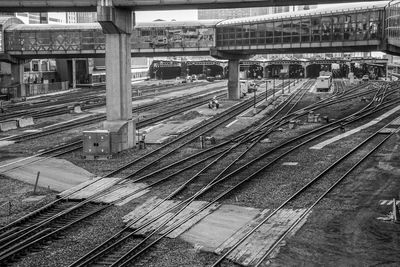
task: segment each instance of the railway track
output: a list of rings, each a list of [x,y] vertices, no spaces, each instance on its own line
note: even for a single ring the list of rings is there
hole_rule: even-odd
[[[139,127],[143,127],[155,122],[159,121],[179,113],[193,108],[199,106],[208,102],[210,97],[216,94],[220,98],[224,96],[222,86],[221,88],[217,88],[208,94],[203,92],[193,94],[193,97],[184,96],[162,101],[158,101],[154,103],[147,104],[133,109],[133,113],[140,113],[162,107],[165,108],[167,104],[172,104],[176,105],[177,102],[182,101],[188,101],[186,100],[194,101],[194,103],[188,104],[170,111],[164,113],[158,116],[155,116],[139,123]],[[105,120],[107,116],[103,115],[97,115],[99,116],[90,117],[81,119],[74,121],[69,122],[42,130],[37,132],[25,133],[20,135],[16,135],[2,138],[1,140],[6,141],[22,142],[56,133],[60,132],[76,127],[97,123]]]
[[[16,117],[25,116],[31,116],[35,119],[43,118],[71,113],[73,109],[72,104],[80,104],[82,110],[87,110],[93,108],[100,107],[105,105],[105,90],[101,90],[100,95],[97,89],[96,92],[84,93],[80,92],[80,99],[75,95],[64,97],[66,96],[58,96],[55,100],[54,97],[47,97],[52,99],[42,101],[38,103],[22,104],[14,106],[8,106],[7,109],[8,112],[4,114],[0,114],[0,121],[5,121]],[[188,85],[175,85],[167,86],[161,85],[155,86],[151,86],[136,88],[141,92],[140,95],[131,97],[133,101],[145,99],[151,96],[161,95],[190,88],[204,86],[203,82],[202,84]],[[209,91],[211,90],[207,90],[202,93]]]
[[[117,238],[119,240],[122,235],[125,240],[130,239],[133,239],[129,242],[134,242],[133,248],[119,252],[115,252],[114,256],[109,257],[113,260],[113,264],[109,264],[110,260],[106,259],[103,263],[101,258],[99,265],[103,265],[102,264],[114,266],[123,266],[127,264],[133,260],[137,258],[145,252],[160,240],[159,238],[152,235],[145,238],[144,242],[148,242],[146,243],[134,241],[135,231],[131,231],[127,228],[116,236],[108,242],[115,243]],[[174,207],[179,210],[182,210],[194,200],[208,191],[216,185],[228,179],[227,177],[230,177],[250,166],[251,164],[242,165],[240,168],[233,171],[229,169],[233,166],[233,164],[229,164],[227,168],[224,168],[222,172],[213,179],[205,186],[192,196],[187,198],[187,200],[183,202],[183,205],[179,207]],[[239,144],[245,144],[241,141],[248,141],[248,133],[238,137],[234,140],[226,143],[217,145],[220,150],[216,151],[214,149],[214,154],[208,155],[202,159],[205,164],[208,159],[214,161],[219,158],[221,159],[223,154],[228,152],[235,148]],[[192,132],[190,136],[186,136],[187,140],[185,139],[181,140],[183,144],[175,144],[175,142],[171,142],[174,144],[173,148],[169,149],[165,152],[158,151],[156,154],[152,152],[147,155],[156,156],[156,159],[151,159],[155,162],[158,162],[177,149],[182,147],[189,142],[189,143],[198,137],[198,132],[197,134]],[[125,178],[133,177],[137,178],[137,174],[143,170],[155,163],[148,163],[144,166],[141,166],[132,173]],[[111,244],[107,243],[104,243],[102,248],[98,248],[92,251],[90,258],[99,253],[103,255],[105,247],[107,247]],[[167,199],[174,197],[184,189],[189,183],[179,186],[176,191],[171,194]],[[142,159],[141,158],[134,161],[118,170],[119,171],[128,167],[136,163]],[[220,194],[217,200],[220,199],[229,193],[234,190],[232,186],[227,193]],[[86,264],[80,261],[72,266],[82,266]],[[258,141],[253,143],[255,144],[263,138],[265,133],[262,134],[264,135],[260,135]],[[233,148],[226,148],[222,145],[228,145],[232,146],[233,141]],[[202,133],[209,131],[208,128],[204,128]],[[211,166],[208,162],[207,166],[203,168],[204,170],[208,169],[208,165]],[[87,257],[83,261],[91,262]],[[148,174],[141,177],[151,176],[151,172]],[[115,174],[117,172],[111,172],[108,176]],[[243,183],[248,180],[239,182],[239,186]],[[162,167],[159,169],[168,168],[168,164],[167,166]],[[336,122],[330,126],[338,124],[340,122]],[[261,100],[265,95],[260,95]],[[286,145],[291,143],[295,141],[287,142]],[[175,172],[180,173],[181,169]],[[250,107],[252,104],[252,99],[250,102]],[[243,155],[248,152],[242,152]],[[161,239],[164,236],[166,235],[161,235]],[[337,129],[337,126],[332,130]],[[175,174],[171,174],[170,177],[171,177]],[[193,166],[194,163],[188,167]],[[189,180],[193,181],[195,178]],[[208,150],[212,152],[212,149]],[[240,158],[243,156],[241,154]],[[228,169],[230,172],[228,174]],[[266,155],[262,156],[265,157]],[[259,160],[260,158],[256,159]]]
[[[40,222],[32,226],[23,227],[20,231],[18,226],[22,223],[28,220],[35,221],[33,218],[40,218],[39,214],[45,210],[51,210],[49,209],[58,210],[54,206],[60,203],[57,201],[46,207],[46,208],[28,215],[22,219],[15,222],[0,229],[4,240],[2,240],[4,252],[0,254],[0,262],[7,262],[22,253],[46,239],[50,238],[74,224],[101,210],[87,211],[88,215],[82,216],[79,220],[74,217],[73,223],[69,222],[60,226],[56,229],[48,229],[48,224],[54,223],[55,218],[59,218],[65,215],[75,212],[80,209],[83,204],[82,202],[69,209],[63,210],[55,215],[50,214],[45,217],[51,216],[51,220],[47,219],[42,220],[38,219]],[[233,109],[233,113],[235,114],[252,105],[252,100],[250,101],[246,101],[234,108]],[[212,120],[199,128],[199,129],[212,126],[210,127],[216,127],[216,121],[220,120],[227,116],[231,112],[227,112],[222,116],[218,116],[218,120]],[[27,242],[23,242],[22,240],[18,239],[14,241],[6,242],[16,235],[24,237],[30,236],[26,238]],[[39,231],[39,235],[29,235],[37,232]],[[185,135],[187,136],[179,138],[176,140],[183,139],[189,135]],[[89,199],[84,202],[88,202],[93,199]],[[42,232],[42,227],[45,227]]]
[[[163,235],[155,237],[154,233],[158,233],[168,220],[164,224],[160,225],[156,230],[140,242],[136,241],[136,245],[132,246],[135,242],[135,237],[140,229],[136,229],[133,231],[127,231],[129,227],[117,234],[112,238],[108,240],[98,247],[70,266],[84,266],[88,265],[95,266],[105,265],[110,266],[124,266],[137,259],[142,254],[164,237],[176,228],[168,229],[167,230],[163,229]],[[195,199],[219,183],[241,170],[249,167],[249,163],[245,165],[233,172],[231,172],[225,176],[220,175],[216,177],[209,183],[192,196],[188,198],[179,205],[168,210],[147,222],[150,223],[175,209],[182,211],[186,207]],[[243,181],[239,181],[237,185],[224,192],[217,195],[215,201],[219,200],[238,186],[242,185],[247,179]],[[186,220],[182,221],[180,225],[176,225],[173,227],[178,227],[185,222],[206,208],[204,207],[187,217]],[[183,185],[165,199],[169,199],[187,185]],[[118,248],[122,246],[126,249],[120,250],[114,250],[111,248]],[[225,172],[229,169],[225,168],[221,173]],[[335,128],[330,130],[329,132],[338,128],[338,125]],[[126,246],[126,242],[132,245]],[[335,123],[329,126],[337,125],[337,123]],[[130,250],[125,248],[130,246]],[[149,226],[146,224],[141,227]],[[263,155],[264,158],[267,155]],[[215,203],[213,201],[209,203]],[[169,218],[170,220],[174,218]],[[260,171],[255,172],[259,173]]]
[[[399,127],[394,131],[386,136],[382,136],[381,131],[392,123],[389,123],[374,133],[329,166],[313,178],[276,208],[264,219],[219,258],[212,266],[214,267],[218,266],[224,259],[244,242],[248,238],[258,230],[262,226],[266,223],[275,215],[284,208],[290,206],[304,206],[301,204],[296,204],[296,201],[301,203],[301,199],[307,198],[307,202],[312,202],[308,206],[306,211],[297,219],[291,224],[289,228],[282,233],[280,235],[257,262],[251,264],[257,267],[261,265],[266,259],[272,255],[274,251],[285,238],[294,230],[296,226],[300,224],[303,219],[307,217],[315,206],[319,203],[333,190],[357,168],[362,164],[387,141],[397,133],[400,131]],[[372,143],[372,148],[361,156],[359,154],[356,159],[352,159],[357,163],[351,163],[345,172],[337,179],[333,179],[326,174],[328,174],[342,166],[346,161],[362,148],[368,144]]]
[[[0,236],[0,262],[5,265],[10,263],[24,253],[37,249],[44,243],[48,243],[55,239],[60,237],[65,230],[77,224],[108,207],[108,205],[85,204],[68,212],[66,212],[68,205],[58,206],[51,211],[41,216],[37,216],[34,220],[25,221],[20,227],[16,227],[4,232]]]

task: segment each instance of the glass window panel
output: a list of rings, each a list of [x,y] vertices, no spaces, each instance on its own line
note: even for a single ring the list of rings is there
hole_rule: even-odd
[[[291,21],[284,21],[283,24],[283,36],[291,36],[292,27],[291,25]]]
[[[265,43],[268,44],[273,44],[273,38],[272,37],[268,37],[267,39],[266,37]]]
[[[257,27],[257,35],[256,33],[257,38],[262,38],[266,37],[266,24],[258,24]]]
[[[294,43],[299,43],[300,41],[301,21],[299,20],[293,20],[292,23],[292,31],[291,29],[292,38],[291,42]]]
[[[335,41],[342,41],[343,39],[343,25],[340,21],[340,18],[343,16],[335,16],[332,18],[333,28],[333,36],[332,40]]]
[[[332,22],[331,17],[322,17],[321,20],[321,27],[322,41],[331,41],[332,33],[331,35],[332,29]]]
[[[258,24],[253,24],[251,25],[250,26],[250,38],[254,38],[256,37],[257,25]]]
[[[378,37],[378,23],[374,21],[372,22],[370,22],[369,29],[369,38],[372,39],[377,39]]]
[[[292,35],[300,35],[301,27],[301,21],[299,20],[293,20],[292,23]]]
[[[275,21],[274,24],[274,43],[277,44],[282,43],[282,29],[283,31],[282,25],[282,21]]]
[[[301,28],[300,30],[302,38],[301,36],[302,43],[303,42],[310,42],[311,23],[311,22],[309,18],[305,18],[301,20]]]
[[[344,40],[351,40],[354,33],[353,32],[352,25],[353,25],[351,21],[351,16],[347,16],[346,14],[345,18],[344,27]]]
[[[311,19],[312,38],[312,41],[315,42],[320,42],[321,30],[321,18],[319,17],[314,17],[312,18]]]
[[[243,25],[243,34],[242,38],[245,39],[249,39],[250,35],[250,25]]]
[[[379,12],[377,11],[373,11],[375,12],[370,12],[370,19],[371,21],[375,21],[379,20]]]
[[[363,40],[364,38],[365,33],[363,29],[363,23],[360,21],[359,20],[356,24],[356,40]]]
[[[271,22],[265,24],[266,28],[266,37],[273,37],[274,28],[274,24]]]

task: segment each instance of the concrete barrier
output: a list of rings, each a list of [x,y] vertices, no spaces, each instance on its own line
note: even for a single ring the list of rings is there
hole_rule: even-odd
[[[7,120],[9,121],[4,121],[0,122],[0,132],[8,131],[11,130],[16,129],[18,128],[17,121],[18,120]]]
[[[21,117],[17,119],[18,125],[18,127],[22,128],[25,127],[29,126],[34,125],[34,122],[33,117],[29,116],[25,116]]]

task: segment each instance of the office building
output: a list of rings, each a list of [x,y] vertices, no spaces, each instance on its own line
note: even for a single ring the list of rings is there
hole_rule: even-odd
[[[286,6],[270,7],[250,8],[246,8],[220,9],[198,10],[198,20],[213,19],[228,19],[244,17],[256,16],[287,12],[313,9],[317,7],[317,5],[304,5],[302,6]]]
[[[75,23],[93,23],[97,21],[97,13],[93,12],[67,12],[66,16],[67,20],[66,23],[72,24]]]

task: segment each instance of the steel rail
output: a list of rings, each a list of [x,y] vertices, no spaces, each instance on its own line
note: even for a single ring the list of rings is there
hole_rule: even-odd
[[[292,230],[305,218],[318,203],[340,183],[347,177],[349,176],[351,172],[355,170],[358,167],[371,155],[385,143],[386,143],[388,139],[394,136],[394,134],[399,132],[400,126],[395,132],[391,133],[364,156],[348,170],[332,185],[322,194],[320,196],[288,229],[284,231],[281,235],[273,244],[263,256],[256,264],[255,267],[258,267],[273,251],[279,244],[279,243],[283,241]]]
[[[156,243],[175,229],[177,228],[188,220],[189,220],[211,205],[242,184],[252,178],[257,174],[262,171],[267,167],[292,151],[305,144],[321,136],[322,135],[317,136],[312,138],[308,140],[293,148],[281,155],[266,166],[262,168],[255,173],[254,173],[249,177],[242,181],[234,187],[226,191],[220,195],[212,201],[206,206],[197,211],[189,216],[189,218],[185,218],[179,225],[175,225],[176,228],[168,230],[164,230],[164,234],[145,248],[140,251],[136,254],[131,257],[124,262],[120,264],[120,261],[116,262],[114,266],[123,266],[138,256],[142,253],[148,248]],[[187,200],[183,201],[184,207],[180,210],[182,210],[190,204],[188,200],[194,200],[198,196],[204,193],[210,189],[214,185],[220,182],[225,179],[232,174],[232,173],[219,180],[209,187],[204,189],[203,191],[197,193],[197,196],[194,196]],[[149,223],[151,223],[176,208],[176,205],[161,214],[154,219]],[[147,222],[146,224],[135,230],[134,232],[143,228],[149,225]],[[334,130],[338,129],[339,125],[335,128],[327,131],[322,134],[325,134]],[[150,236],[160,229],[164,224],[163,224],[154,231]],[[247,165],[240,168],[241,169],[246,169],[249,164],[245,164]],[[139,247],[145,240],[138,244],[135,249]],[[366,116],[371,114],[367,114],[362,117]],[[134,251],[133,247],[131,250]]]

